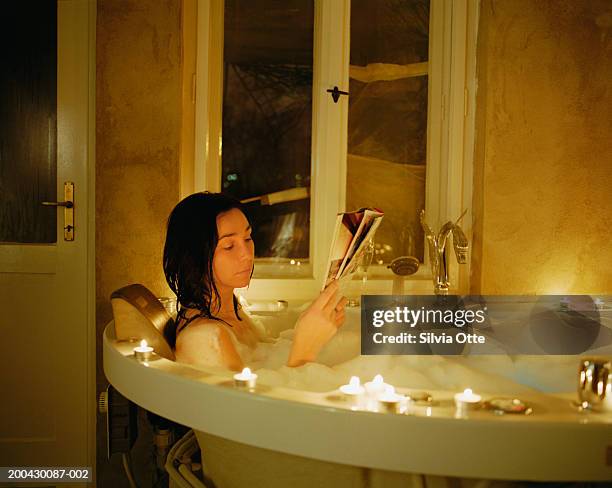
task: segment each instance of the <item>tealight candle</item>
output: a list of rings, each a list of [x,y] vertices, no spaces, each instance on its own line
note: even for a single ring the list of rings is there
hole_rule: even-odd
[[[364,386],[365,386],[366,396],[365,404],[367,410],[372,411],[378,411],[379,405],[378,398],[384,393],[387,386],[391,386],[384,382],[383,375],[377,374],[371,382],[366,382]]]
[[[377,374],[371,382],[365,382],[365,390],[368,395],[372,397],[378,398],[378,396],[384,393],[387,386],[391,386],[385,383],[381,374]]]
[[[361,396],[365,393],[365,389],[360,383],[360,378],[356,376],[352,376],[348,384],[343,385],[339,387],[340,392],[344,395],[345,399],[354,405],[359,404]]]
[[[475,394],[471,389],[467,388],[461,393],[457,393],[454,397],[457,408],[459,410],[462,412],[467,410],[479,408],[482,397],[479,395]]]
[[[235,386],[245,388],[252,389],[256,387],[257,374],[251,372],[250,368],[246,367],[240,373],[236,373],[233,377]]]
[[[394,387],[388,384],[384,392],[378,397],[378,401],[383,410],[388,412],[395,413],[400,413],[401,406],[401,402],[405,397],[396,393]]]
[[[140,362],[146,361],[150,359],[154,351],[153,347],[147,346],[147,341],[143,339],[140,343],[140,346],[134,348],[134,354],[137,360],[142,361]]]

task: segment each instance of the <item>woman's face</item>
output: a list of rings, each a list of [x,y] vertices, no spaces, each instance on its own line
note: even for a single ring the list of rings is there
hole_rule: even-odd
[[[217,216],[218,243],[214,253],[213,262],[213,272],[216,286],[221,287],[241,288],[248,285],[253,267],[254,257],[254,245],[251,235],[251,227],[245,215],[238,209],[232,209]]]

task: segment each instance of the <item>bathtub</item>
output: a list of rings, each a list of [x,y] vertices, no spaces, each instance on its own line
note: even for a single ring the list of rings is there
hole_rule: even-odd
[[[467,416],[457,417],[453,401],[455,391],[428,390],[439,403],[433,407],[416,407],[407,415],[352,410],[336,391],[316,392],[260,385],[252,392],[236,389],[231,378],[158,357],[142,364],[132,356],[136,342],[116,341],[112,321],[104,331],[103,344],[104,371],[110,383],[127,398],[145,409],[194,429],[201,448],[206,472],[220,488],[237,486],[260,487],[290,486],[369,487],[452,485],[505,486],[505,480],[558,481],[612,481],[612,413],[580,413],[569,404],[576,396],[574,392],[546,393],[531,390],[520,397],[535,407],[531,416],[495,415],[489,411],[470,412]],[[484,399],[494,396],[482,390]]]

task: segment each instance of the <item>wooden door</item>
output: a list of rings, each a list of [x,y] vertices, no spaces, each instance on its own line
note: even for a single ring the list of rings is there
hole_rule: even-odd
[[[93,59],[95,3],[85,0],[22,0],[3,4],[2,60],[0,115],[0,388],[0,466],[95,466],[95,329],[90,318],[94,283],[92,278],[93,240],[93,188],[87,188],[93,171]],[[64,240],[64,208],[42,206],[41,201],[64,201],[64,182],[74,183],[74,240]]]

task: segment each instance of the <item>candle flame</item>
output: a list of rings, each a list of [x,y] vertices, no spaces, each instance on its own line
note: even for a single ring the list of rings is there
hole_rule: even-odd
[[[464,390],[464,395],[467,396],[472,396],[473,394],[473,393],[472,389],[468,388]]]
[[[385,388],[384,394],[388,396],[392,396],[395,395],[395,388],[391,385],[387,385]]]
[[[349,384],[351,387],[355,387],[356,388],[360,386],[360,378],[356,376],[352,376],[350,379]]]
[[[385,382],[384,381],[382,375],[378,374],[374,377],[373,382],[373,383],[377,384],[381,384]]]
[[[246,367],[242,370],[242,375],[245,376],[251,376],[251,372],[250,368]]]
[[[146,348],[148,345],[146,340],[144,339],[140,341],[140,347],[142,348]]]

